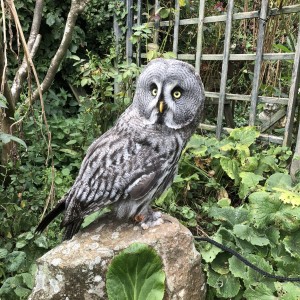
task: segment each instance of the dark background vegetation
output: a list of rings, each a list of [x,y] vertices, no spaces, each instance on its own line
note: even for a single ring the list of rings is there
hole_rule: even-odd
[[[125,23],[126,11],[123,2],[90,0],[78,15],[70,43],[49,87],[43,94],[42,102],[37,95],[34,101],[28,101],[38,87],[32,73],[24,81],[12,108],[5,92],[1,87],[0,102],[1,107],[0,146],[1,154],[0,217],[0,299],[27,299],[33,286],[37,258],[60,242],[59,220],[51,224],[44,234],[35,236],[34,231],[43,213],[51,208],[64,194],[73,183],[87,148],[93,140],[107,130],[130,103],[127,91],[133,89],[135,80],[140,71],[134,60],[132,64],[127,64],[124,58]],[[287,148],[257,141],[258,131],[254,128],[245,127],[234,131],[231,135],[219,141],[205,132],[199,132],[192,139],[182,157],[179,172],[171,189],[154,202],[154,206],[175,216],[196,235],[208,235],[239,252],[255,264],[272,273],[284,276],[299,276],[300,254],[300,206],[299,186],[287,173],[292,150]],[[209,286],[208,299],[298,299],[300,288],[299,284],[274,282],[250,270],[228,254],[210,245],[199,243]],[[45,0],[43,8],[40,28],[41,40],[33,60],[40,82],[44,80],[61,41],[70,7],[70,1]],[[299,16],[293,14],[274,17],[268,24],[265,52],[294,52],[295,48]],[[260,94],[268,96],[287,96],[291,74],[291,62],[276,61],[263,64]],[[7,23],[7,48],[5,52],[1,33],[1,70],[3,70],[3,53],[7,54],[6,84],[11,87],[24,55],[13,17],[7,4],[4,16]],[[257,29],[257,20],[234,21],[231,53],[255,53]],[[232,62],[229,67],[228,93],[250,94],[253,62]],[[203,53],[222,53],[225,24],[220,22],[207,25],[204,30],[204,44]],[[201,76],[207,91],[219,91],[221,63],[203,61],[201,68]],[[35,4],[33,0],[19,0],[15,4],[26,40],[29,36]],[[188,25],[180,28],[179,53],[196,53],[197,25]],[[162,9],[155,15],[152,2],[148,1],[143,8],[143,21],[152,21],[156,17],[165,20],[174,18],[174,2],[161,0]],[[172,28],[161,28],[159,36],[159,49],[154,53],[148,53],[148,58],[159,56],[172,56]],[[146,52],[146,45],[153,40],[153,30],[143,25],[135,28],[132,40],[135,47],[140,40]],[[247,125],[249,105],[237,101],[234,105],[234,120],[237,127]],[[199,1],[181,1],[181,18],[197,18]],[[216,15],[226,12],[226,2],[206,1],[206,15]],[[236,1],[235,12],[258,10],[260,1]],[[117,56],[112,28],[114,12],[120,25],[122,37]],[[207,103],[205,118],[206,123],[216,124],[216,106]],[[113,89],[115,80],[121,84],[121,91],[114,97]],[[272,129],[274,133],[282,133],[284,127],[277,125]],[[284,3],[275,1],[270,4],[276,8]],[[298,4],[294,0],[289,0],[284,5]]]

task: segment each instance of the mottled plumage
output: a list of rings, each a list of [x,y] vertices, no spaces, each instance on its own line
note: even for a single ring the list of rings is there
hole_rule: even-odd
[[[147,65],[137,81],[136,92],[132,103],[117,121],[116,125],[92,143],[82,163],[78,176],[70,190],[51,212],[43,219],[36,231],[41,231],[60,213],[64,211],[64,216],[61,226],[65,228],[65,239],[69,239],[78,231],[85,216],[108,205],[113,205],[117,218],[134,218],[140,221],[143,229],[162,223],[160,212],[153,212],[150,207],[151,201],[161,195],[165,189],[169,187],[177,171],[178,162],[181,152],[189,138],[198,125],[204,102],[204,90],[199,76],[189,64],[175,60],[155,59]]]

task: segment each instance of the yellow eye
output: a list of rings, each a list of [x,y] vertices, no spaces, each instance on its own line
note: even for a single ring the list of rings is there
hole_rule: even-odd
[[[181,92],[177,90],[173,92],[173,96],[175,99],[179,99],[181,96]]]
[[[156,96],[158,92],[157,88],[153,88],[151,92],[152,95],[155,96]]]

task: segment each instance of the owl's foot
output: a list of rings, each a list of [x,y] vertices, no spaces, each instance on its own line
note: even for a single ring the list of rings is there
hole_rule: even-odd
[[[137,215],[135,218],[136,221],[140,222],[140,226],[145,230],[150,228],[156,226],[160,225],[164,223],[161,212],[154,212],[152,211],[147,214],[149,215]]]

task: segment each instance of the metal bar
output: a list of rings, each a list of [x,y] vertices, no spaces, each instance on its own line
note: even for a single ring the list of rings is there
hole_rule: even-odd
[[[230,45],[231,35],[232,21],[232,17],[234,4],[234,0],[230,0],[228,1],[226,18],[227,18],[226,22],[225,35],[224,46],[224,50],[223,54],[224,54],[222,66],[222,70],[220,88],[220,93],[218,109],[217,124],[217,125],[216,135],[219,140],[221,137],[222,129],[222,125],[224,109],[225,95],[226,91],[226,87],[228,68],[229,57]]]
[[[282,142],[283,138],[278,136],[271,135],[265,134],[260,134],[259,139],[269,142],[277,143],[278,144],[282,144]],[[214,125],[210,125],[201,123],[199,126],[199,127],[201,130],[214,131],[216,130],[216,126]],[[229,133],[233,130],[234,130],[233,128],[223,127],[222,130],[223,133]]]
[[[296,13],[300,12],[300,4],[296,4],[296,5],[287,6],[283,7],[280,9],[276,8],[270,9],[269,15],[274,16],[284,14]],[[253,12],[249,12],[237,13],[233,14],[233,20],[250,19],[259,17],[259,11],[251,11]],[[222,15],[205,17],[203,21],[204,24],[209,23],[222,22],[226,21],[226,15]],[[180,20],[179,25],[189,25],[198,24],[199,22],[199,18],[192,18],[188,19],[184,19]],[[167,21],[163,21],[159,23],[161,27],[169,26],[169,22]],[[148,23],[149,26],[154,26],[154,22],[149,22],[151,23]]]
[[[197,37],[197,47],[196,56],[195,67],[196,71],[200,74],[201,59],[202,53],[203,34],[203,23],[205,8],[205,0],[200,0],[199,7],[199,17]]]
[[[180,13],[180,9],[179,0],[175,0],[175,19],[174,30],[173,47],[173,52],[176,56],[177,57],[178,52],[178,48],[179,30]]]
[[[155,20],[154,25],[155,29],[154,34],[153,43],[158,45],[158,39],[160,23],[159,20],[159,16],[156,15],[158,10],[159,10],[160,4],[158,0],[155,0]]]
[[[256,117],[256,113],[258,97],[259,87],[260,74],[262,62],[265,31],[265,27],[267,20],[268,4],[268,0],[262,0],[261,8],[260,12],[259,23],[257,43],[256,58],[254,69],[254,73],[252,85],[251,100],[250,110],[249,123],[250,126],[254,126]]]
[[[271,97],[263,96],[259,96],[258,98],[258,102],[261,103],[274,103],[279,104],[286,105],[288,104],[289,98],[277,97]],[[251,95],[234,94],[226,93],[225,95],[227,100],[245,101],[250,102],[251,100]],[[220,93],[216,92],[211,92],[205,91],[205,94],[206,98],[218,98],[220,97]]]
[[[141,25],[142,9],[142,0],[138,0],[137,3],[137,25],[139,26]],[[139,41],[137,45],[137,65],[140,66],[141,64],[141,41]]]
[[[292,134],[294,122],[295,111],[297,100],[297,96],[299,87],[300,67],[300,23],[299,21],[298,32],[298,36],[297,41],[295,58],[293,67],[291,85],[289,93],[289,101],[286,115],[287,119],[286,123],[284,136],[283,143],[284,146],[290,146],[292,138]],[[300,143],[300,141],[297,140],[297,143]]]
[[[126,24],[127,28],[126,35],[126,59],[128,64],[132,62],[133,50],[133,46],[131,40],[130,42],[130,38],[132,35],[133,16],[132,5],[133,7],[133,0],[126,0],[127,13]]]
[[[262,58],[264,61],[285,60],[294,60],[295,56],[295,55],[294,51],[293,53],[264,53]],[[229,57],[229,61],[254,61],[256,58],[256,54],[230,54]],[[201,60],[208,61],[219,61],[223,60],[223,54],[202,54],[201,56]],[[178,54],[178,59],[184,60],[193,61],[197,58],[198,54]],[[141,53],[142,57],[146,57],[146,53]]]

